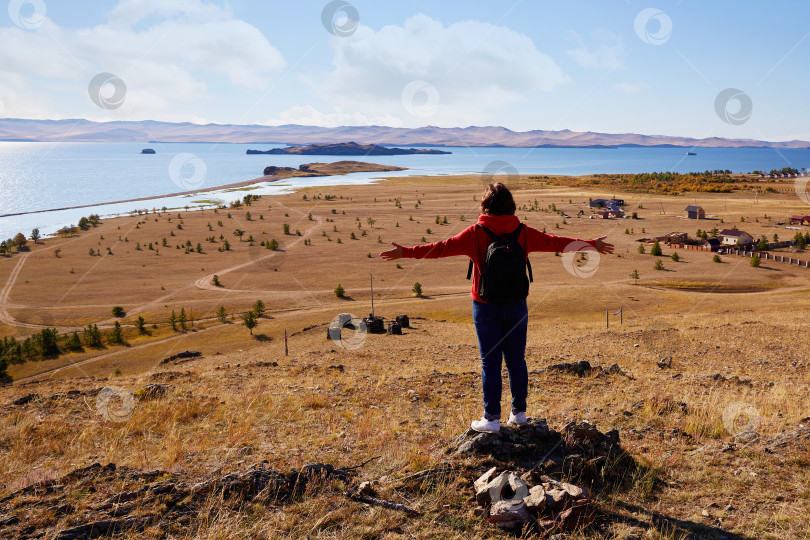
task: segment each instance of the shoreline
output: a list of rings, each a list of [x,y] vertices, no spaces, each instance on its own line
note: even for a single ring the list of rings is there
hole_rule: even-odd
[[[102,206],[160,199],[179,196],[184,196],[228,189],[238,188],[264,182],[272,182],[289,178],[275,175],[269,175],[247,180],[218,186],[214,186],[180,192],[144,197],[98,203],[78,205],[56,208],[10,213],[0,215],[0,218],[19,216],[85,208],[92,208]]]

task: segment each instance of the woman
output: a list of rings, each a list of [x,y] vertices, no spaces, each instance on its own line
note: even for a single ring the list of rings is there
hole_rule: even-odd
[[[482,383],[484,402],[484,414],[482,418],[471,423],[471,428],[478,432],[497,433],[500,429],[502,383],[501,378],[502,357],[506,363],[512,397],[511,410],[507,425],[522,427],[528,422],[526,416],[528,385],[528,377],[525,355],[528,315],[526,300],[527,287],[521,295],[522,299],[504,303],[493,301],[490,295],[485,294],[491,301],[485,301],[481,294],[487,287],[481,288],[482,274],[489,275],[485,262],[490,245],[496,237],[508,238],[510,234],[517,232],[516,239],[523,251],[523,256],[528,262],[528,253],[535,251],[563,252],[570,243],[583,241],[572,238],[554,236],[521,224],[515,215],[516,207],[512,194],[503,183],[488,184],[481,201],[481,214],[477,224],[466,229],[454,237],[431,244],[407,247],[392,242],[395,248],[379,254],[381,258],[388,261],[404,258],[437,258],[463,255],[469,257],[474,268],[471,296],[473,300],[473,317],[482,363]],[[603,241],[605,236],[586,242],[601,254],[613,253],[613,245]],[[523,279],[528,283],[523,269]]]

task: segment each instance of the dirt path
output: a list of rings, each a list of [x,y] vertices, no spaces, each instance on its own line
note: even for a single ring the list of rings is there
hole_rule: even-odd
[[[231,272],[266,260],[285,255],[290,249],[309,237],[315,229],[322,225],[324,219],[319,216],[312,216],[317,222],[306,230],[302,235],[292,242],[288,244],[283,252],[273,251],[265,256],[226,268],[222,269],[200,278],[193,283],[199,289],[219,292],[236,293],[250,293],[254,294],[259,293],[264,294],[272,291],[252,290],[242,290],[225,288],[220,286],[215,286],[212,282],[214,275],[221,276]],[[289,207],[276,203],[289,210]]]

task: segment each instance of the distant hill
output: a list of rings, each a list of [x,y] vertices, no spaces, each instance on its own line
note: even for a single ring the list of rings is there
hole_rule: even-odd
[[[121,121],[100,123],[81,119],[60,120],[0,119],[0,141],[104,142],[210,142],[233,143],[276,143],[298,145],[349,143],[395,146],[493,146],[518,147],[611,147],[628,146],[711,147],[810,148],[809,141],[793,141],[773,142],[745,139],[706,138],[702,139],[653,135],[537,130],[518,132],[497,126],[456,128],[441,128],[433,126],[418,128],[396,128],[380,126],[349,126],[330,128],[294,125],[273,126],[249,125],[173,123],[153,121]]]
[[[275,148],[263,151],[248,149],[245,153],[249,155],[260,154],[283,155],[326,155],[349,156],[382,156],[424,154],[452,154],[450,152],[432,149],[394,148],[371,144],[360,145],[354,142],[327,144],[316,144],[300,146],[292,146],[284,148]]]

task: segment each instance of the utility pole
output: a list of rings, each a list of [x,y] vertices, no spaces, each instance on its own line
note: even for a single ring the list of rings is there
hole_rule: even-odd
[[[373,282],[373,270],[370,269],[370,273],[371,293],[371,310],[372,320],[374,317],[374,303]]]
[[[288,340],[287,331],[285,328],[284,335],[285,355],[286,356],[288,356]]]

